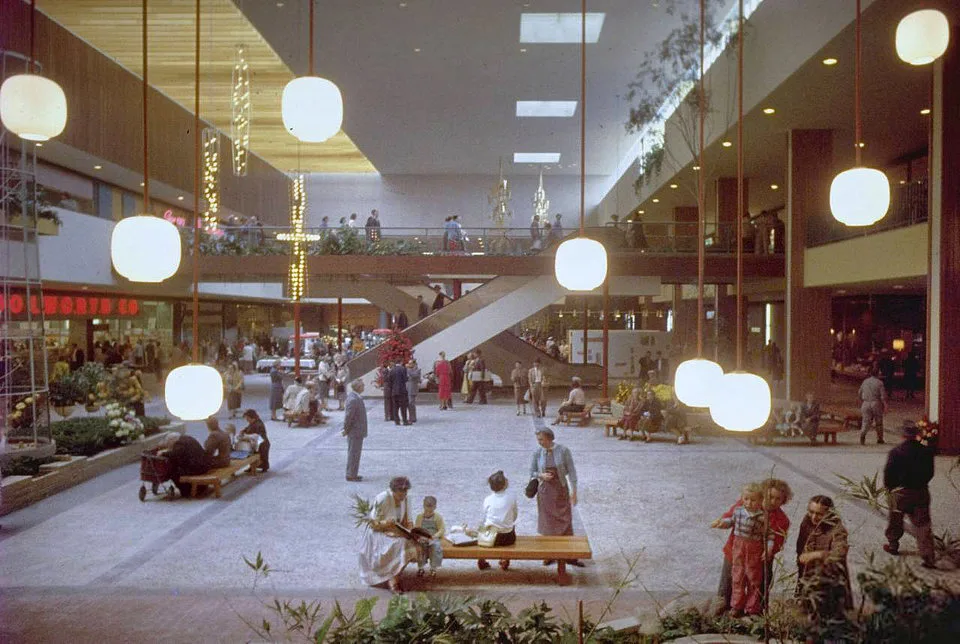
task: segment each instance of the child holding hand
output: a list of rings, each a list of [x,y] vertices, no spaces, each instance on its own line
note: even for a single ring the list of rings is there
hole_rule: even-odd
[[[420,528],[431,534],[431,540],[418,543],[418,576],[423,576],[425,572],[424,568],[429,558],[430,570],[430,575],[435,576],[437,569],[441,567],[443,555],[441,540],[445,533],[445,525],[442,516],[436,512],[437,500],[432,496],[425,496],[423,502],[423,512],[417,515],[415,519],[415,527]]]
[[[745,614],[756,615],[762,611],[763,583],[765,554],[768,548],[773,551],[773,539],[766,543],[763,507],[764,488],[758,483],[750,483],[743,488],[741,499],[743,503],[733,508],[731,516],[718,518],[710,526],[714,528],[733,528],[733,540],[730,560],[732,569],[732,592],[730,605],[733,617],[739,617]]]

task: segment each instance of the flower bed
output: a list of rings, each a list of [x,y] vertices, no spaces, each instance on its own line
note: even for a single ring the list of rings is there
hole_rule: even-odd
[[[57,453],[78,456],[92,456],[104,450],[114,448],[137,439],[141,434],[149,436],[158,432],[163,427],[169,424],[169,419],[149,417],[137,419],[142,425],[141,433],[137,434],[122,427],[122,423],[133,424],[122,420],[119,425],[111,426],[111,423],[121,419],[106,417],[80,417],[51,423],[51,430],[57,446]]]

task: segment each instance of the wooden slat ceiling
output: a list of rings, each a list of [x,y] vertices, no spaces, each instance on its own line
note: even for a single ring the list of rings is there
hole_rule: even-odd
[[[301,144],[283,129],[280,105],[282,89],[294,75],[231,0],[203,0],[201,8],[201,116],[230,136],[232,76],[237,44],[244,44],[251,71],[252,107],[250,150],[281,171],[286,172],[300,168],[303,172],[355,173],[377,171],[343,130],[323,144]],[[37,0],[38,9],[138,76],[142,69],[141,29],[141,3],[137,0]],[[194,0],[155,0],[149,4],[149,83],[192,113],[194,102]]]

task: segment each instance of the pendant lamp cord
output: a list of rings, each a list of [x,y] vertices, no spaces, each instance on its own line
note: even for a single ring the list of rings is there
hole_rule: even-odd
[[[738,113],[737,128],[738,145],[737,164],[737,232],[736,295],[736,369],[741,370],[743,366],[743,311],[741,294],[743,278],[743,218],[745,211],[744,166],[743,119],[743,91],[744,31],[744,15],[743,0],[739,0],[738,37],[738,61],[737,94]]]
[[[193,249],[193,289],[192,312],[192,358],[194,363],[199,363],[199,287],[200,219],[201,148],[200,111],[200,53],[201,31],[201,0],[196,0],[195,7],[195,59],[194,70],[195,74],[194,85],[194,153],[195,161],[194,184],[194,214]]]
[[[148,0],[142,0],[142,100],[143,104],[142,115],[143,141],[143,177],[144,189],[143,193],[144,205],[144,212],[150,214],[150,185],[149,162],[148,99]]]
[[[35,23],[36,15],[35,0],[31,0],[30,9],[31,12],[30,17],[30,68],[28,71],[32,73],[37,68],[35,35]]]
[[[315,66],[314,59],[315,55],[314,46],[315,1],[317,0],[309,0],[309,42],[308,46],[309,50],[309,76],[315,76]]]
[[[586,0],[581,0],[581,62],[580,112],[580,221],[579,232],[582,238],[585,233],[585,135],[586,113],[585,105],[586,91],[586,27],[587,5]]]
[[[862,136],[861,113],[860,109],[861,95],[861,0],[856,0],[856,13],[855,48],[855,145],[856,167],[861,167]]]
[[[698,183],[698,279],[697,302],[697,358],[702,357],[703,347],[704,289],[705,255],[705,179],[704,158],[705,136],[705,112],[706,108],[704,67],[705,51],[705,0],[700,0],[700,77],[698,101],[699,105],[699,140],[698,144],[699,160]]]

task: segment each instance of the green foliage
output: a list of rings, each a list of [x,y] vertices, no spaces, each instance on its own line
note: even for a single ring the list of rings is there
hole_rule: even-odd
[[[369,525],[373,520],[369,518],[373,509],[373,504],[368,500],[355,493],[352,498],[353,500],[351,507],[351,516],[355,523],[355,527],[359,527]]]
[[[660,173],[665,156],[665,150],[663,144],[653,145],[650,150],[645,151],[641,160],[641,168],[638,176],[634,183],[635,192],[639,193],[642,188],[651,181],[654,176]]]
[[[951,560],[955,565],[960,566],[960,539],[953,537],[949,531],[944,531],[943,533],[934,536],[934,542],[937,559],[943,558]]]
[[[115,436],[115,430],[110,427],[108,419],[104,417],[80,417],[50,423],[52,436],[56,443],[58,454],[68,454],[76,456],[92,456],[104,450],[120,446],[123,442]]]
[[[139,419],[142,422],[145,436],[149,436],[158,433],[161,427],[168,426],[172,421],[166,417],[160,417],[144,416]]]
[[[887,512],[889,505],[888,494],[894,490],[887,490],[879,479],[879,472],[875,472],[874,477],[863,476],[862,480],[856,481],[839,474],[835,474],[840,480],[844,495],[854,499],[864,501],[869,504],[871,508],[880,512]]]
[[[38,476],[40,466],[53,461],[53,457],[36,458],[28,456],[13,457],[4,467],[3,470],[3,476]]]
[[[72,374],[81,396],[80,402],[87,404],[97,403],[99,399],[100,388],[101,384],[107,379],[109,375],[103,365],[99,363],[90,361],[85,364]]]
[[[49,387],[49,400],[51,405],[58,407],[69,407],[79,402],[84,402],[84,390],[76,373],[69,373],[54,381],[51,381]]]

